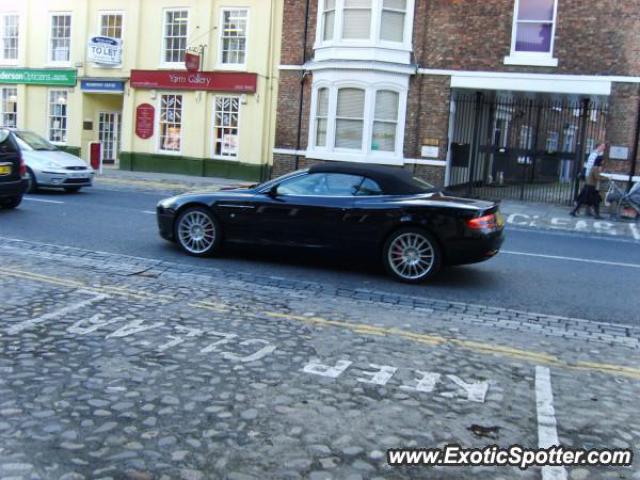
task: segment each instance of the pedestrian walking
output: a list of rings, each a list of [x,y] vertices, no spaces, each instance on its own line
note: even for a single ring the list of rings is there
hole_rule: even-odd
[[[584,166],[583,171],[583,177],[586,179],[591,169],[594,165],[597,158],[599,157],[603,157],[604,153],[606,149],[606,143],[599,143],[593,151],[589,154],[587,161]]]
[[[599,191],[599,180],[607,178],[602,175],[602,169],[603,157],[599,155],[594,161],[593,166],[589,169],[585,180],[585,184],[579,194],[577,200],[575,208],[570,213],[571,216],[577,216],[582,206],[587,206],[589,212],[593,208],[595,218],[600,219],[600,204],[602,200]]]

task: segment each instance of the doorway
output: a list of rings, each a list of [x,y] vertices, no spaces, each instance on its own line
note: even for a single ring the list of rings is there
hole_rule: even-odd
[[[122,116],[120,112],[100,112],[99,116],[98,135],[101,146],[101,154],[103,164],[117,164],[120,148],[121,130]]]

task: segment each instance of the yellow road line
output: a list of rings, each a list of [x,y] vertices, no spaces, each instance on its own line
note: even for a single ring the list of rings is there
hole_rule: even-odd
[[[594,371],[614,375],[624,376],[640,380],[640,369],[627,366],[581,361],[572,364],[554,355],[546,353],[513,348],[505,346],[441,336],[424,334],[393,328],[388,328],[365,324],[325,319],[320,317],[308,317],[275,312],[261,312],[272,318],[291,320],[324,327],[335,327],[349,330],[358,334],[365,335],[398,337],[419,343],[434,346],[444,346],[449,345],[482,354],[499,356],[546,365],[581,371]],[[81,289],[98,293],[110,293],[116,295],[148,300],[159,299],[163,300],[176,301],[175,297],[159,294],[143,292],[137,292],[121,287],[111,286],[91,287],[82,282],[12,269],[0,268],[0,274],[61,286]],[[198,301],[187,305],[193,307],[213,311],[217,313],[226,313],[230,311],[227,305],[206,301]]]

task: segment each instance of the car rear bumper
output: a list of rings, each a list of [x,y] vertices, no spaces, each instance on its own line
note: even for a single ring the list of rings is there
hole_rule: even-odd
[[[0,182],[0,198],[10,198],[17,197],[23,195],[26,191],[28,187],[28,181],[25,179],[15,181],[7,182]]]
[[[157,220],[159,231],[160,236],[165,239],[169,241],[175,241],[174,228],[174,220],[175,216],[173,212],[164,209],[158,206],[157,211]]]
[[[453,242],[447,245],[446,254],[446,263],[450,265],[456,265],[476,263],[485,261],[497,255],[504,241],[504,230],[489,234],[483,234]]]

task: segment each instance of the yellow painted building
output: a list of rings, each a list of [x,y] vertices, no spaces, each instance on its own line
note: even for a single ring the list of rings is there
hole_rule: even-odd
[[[102,162],[118,164],[122,169],[179,173],[257,180],[268,175],[274,137],[283,0],[19,0],[12,2],[0,1],[0,124],[33,130],[56,144],[89,160],[92,142],[100,142]],[[190,57],[190,68],[186,68],[185,57]]]

